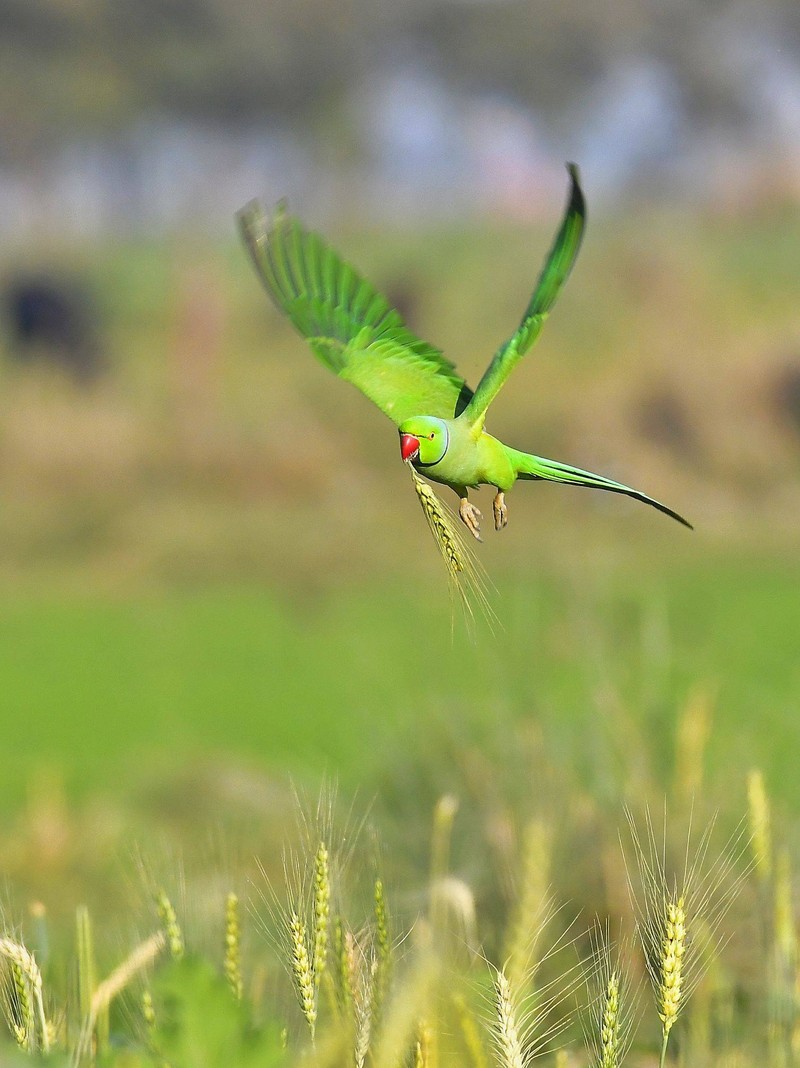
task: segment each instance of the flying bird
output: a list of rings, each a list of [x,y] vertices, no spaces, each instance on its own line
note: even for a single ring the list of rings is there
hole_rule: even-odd
[[[586,210],[576,165],[568,164],[570,188],[564,217],[533,293],[515,332],[497,350],[473,393],[441,351],[413,334],[397,311],[317,234],[306,230],[280,206],[269,218],[256,201],[239,212],[240,229],[257,271],[272,300],[302,334],[322,363],[359,389],[398,426],[401,457],[429,480],[449,486],[459,497],[459,517],[479,541],[481,514],[468,498],[468,491],[483,484],[494,486],[493,517],[497,531],[508,525],[508,511],[504,496],[518,479],[550,481],[605,490],[641,500],[690,528],[691,524],[671,508],[635,489],[592,472],[511,448],[485,431],[486,413],[516,364],[534,344],[575,262],[585,227]]]

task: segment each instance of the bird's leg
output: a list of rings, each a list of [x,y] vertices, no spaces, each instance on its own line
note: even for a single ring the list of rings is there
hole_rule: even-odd
[[[504,498],[504,492],[498,489],[495,497],[493,501],[493,509],[495,528],[498,531],[508,525],[508,510]]]
[[[460,496],[459,509],[459,514],[461,519],[467,527],[476,540],[481,541],[480,532],[480,524],[481,512],[473,505],[468,501],[467,490],[465,487],[457,490]]]

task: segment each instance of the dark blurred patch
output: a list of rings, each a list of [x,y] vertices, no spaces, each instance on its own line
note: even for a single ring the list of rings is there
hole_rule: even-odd
[[[417,322],[419,317],[421,290],[420,284],[416,280],[410,277],[395,277],[385,284],[384,290],[389,304],[399,312],[407,326],[412,330],[418,332]]]
[[[800,438],[800,358],[792,357],[785,360],[782,366],[773,371],[770,377],[769,388],[772,404],[782,424],[789,427]]]
[[[43,274],[34,276],[21,275],[7,280],[2,295],[3,316],[13,358],[23,364],[47,361],[64,369],[80,384],[89,384],[97,378],[104,368],[97,328],[97,316],[89,293],[78,283]]]
[[[639,400],[633,414],[633,421],[637,433],[650,442],[669,451],[681,459],[696,459],[700,450],[700,443],[684,401],[671,387],[661,385],[653,388]]]

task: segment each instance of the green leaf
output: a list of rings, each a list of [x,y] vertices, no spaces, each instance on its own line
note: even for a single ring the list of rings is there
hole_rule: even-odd
[[[205,960],[188,957],[180,961],[172,961],[158,973],[152,985],[155,1013],[155,1026],[152,1033],[153,1051],[159,1063],[167,1062],[173,1068],[232,1068],[277,1068],[285,1059],[278,1026],[258,1027],[254,1024],[247,1003],[236,1001],[223,977]]]

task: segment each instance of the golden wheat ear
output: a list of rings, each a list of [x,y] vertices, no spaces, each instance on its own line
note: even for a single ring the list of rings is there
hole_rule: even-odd
[[[636,915],[638,931],[662,1029],[662,1041],[659,1068],[663,1068],[670,1034],[713,957],[720,951],[727,937],[721,930],[721,923],[739,891],[749,868],[741,863],[748,845],[745,822],[741,822],[719,850],[710,850],[715,821],[713,817],[698,835],[693,835],[691,820],[676,863],[668,863],[667,823],[657,835],[648,810],[641,836],[632,812],[627,811],[634,865],[627,864],[629,890]]]
[[[309,1029],[312,1045],[315,1039],[317,1012],[316,988],[309,954],[306,924],[296,912],[292,911],[289,918],[289,930],[291,949],[292,976],[294,981],[295,991],[301,1010]]]
[[[156,893],[155,900],[156,909],[168,942],[171,957],[175,960],[179,960],[183,958],[185,951],[185,946],[183,932],[179,923],[176,911],[169,897],[163,888],[159,888]]]
[[[525,1060],[517,1000],[505,973],[502,968],[496,970],[494,976],[494,994],[496,1017],[493,1023],[493,1028],[497,1057],[502,1068],[524,1068]]]
[[[589,932],[591,949],[590,956],[583,961],[583,968],[586,976],[587,1002],[581,1021],[590,1064],[597,1068],[619,1068],[632,1044],[639,1022],[640,1010],[641,979],[637,982],[633,981],[632,955],[633,943],[627,936],[618,941],[612,940],[608,920],[601,924],[597,919]]]
[[[223,970],[227,982],[237,1002],[242,1000],[244,987],[241,966],[241,932],[240,905],[238,895],[232,891],[227,894],[225,904],[225,926],[224,937]]]
[[[11,968],[14,990],[19,1007],[19,1020],[9,1013],[11,1030],[20,1046],[30,1052],[38,1050],[46,1054],[50,1048],[50,1031],[44,1008],[42,975],[34,956],[22,943],[4,936],[0,940],[0,958],[4,958]]]
[[[426,481],[418,475],[414,468],[409,464],[415,490],[430,530],[447,570],[448,579],[452,592],[458,595],[465,613],[469,620],[475,620],[475,606],[476,604],[492,630],[500,622],[490,604],[488,593],[490,584],[484,568],[478,560],[458,526],[455,518]]]

